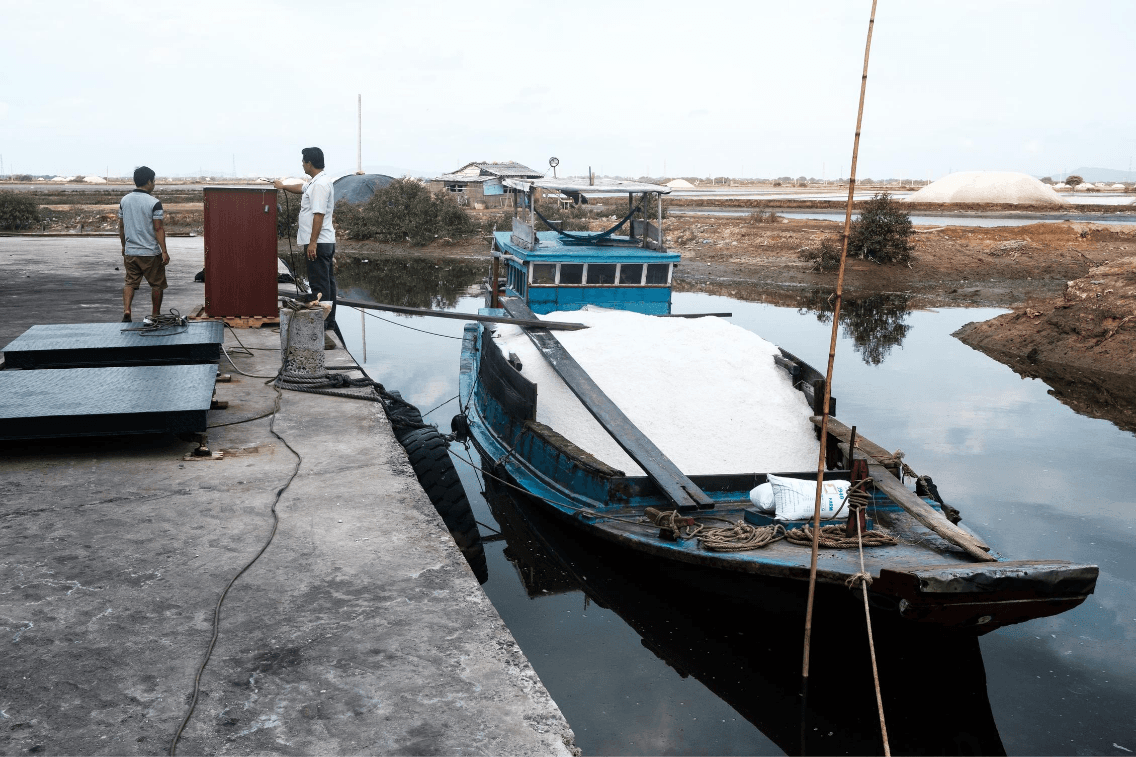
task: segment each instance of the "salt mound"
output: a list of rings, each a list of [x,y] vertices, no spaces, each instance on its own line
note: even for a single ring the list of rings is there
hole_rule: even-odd
[[[63,176],[56,176],[49,180],[55,182],[64,182],[68,181],[68,178]]]
[[[590,329],[555,333],[558,339],[612,400],[685,474],[704,474],[815,470],[819,448],[810,419],[811,409],[801,393],[793,388],[786,372],[773,364],[777,347],[753,333],[718,318],[670,319],[589,307],[580,311],[550,313],[545,319],[586,323]],[[605,462],[632,475],[644,474],[574,396],[518,326],[498,325],[494,338],[504,353],[514,352],[523,364],[522,375],[538,384],[537,419]]]
[[[1111,189],[1114,189],[1121,190],[1125,189],[1125,184],[1116,183],[1112,185],[1111,184]]]
[[[695,186],[687,181],[683,179],[675,179],[665,185],[672,188],[692,188]]]
[[[1093,183],[1085,182],[1074,187],[1074,191],[1085,191],[1098,188]]]
[[[107,182],[103,177],[93,176],[88,176],[84,178],[84,183],[95,184],[106,184]]]
[[[1051,188],[1032,176],[1015,172],[956,172],[924,187],[906,198],[907,202],[962,203],[1001,203],[1062,205],[1068,203]]]

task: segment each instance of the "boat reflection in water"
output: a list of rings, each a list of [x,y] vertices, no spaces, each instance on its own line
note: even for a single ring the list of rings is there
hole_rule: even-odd
[[[617,614],[641,637],[641,643],[683,677],[694,677],[788,754],[880,754],[882,745],[860,594],[819,586],[813,628],[808,706],[803,715],[799,693],[804,607],[800,592],[771,580],[761,593],[762,606],[732,601],[728,585],[699,585],[706,572],[679,568],[636,555],[627,556],[610,544],[552,520],[524,495],[486,477],[486,499],[507,543],[504,556],[512,562],[530,599],[581,590],[588,600]],[[981,653],[976,635],[886,621],[883,614],[872,622],[891,751],[896,754],[1006,754],[990,708]]]

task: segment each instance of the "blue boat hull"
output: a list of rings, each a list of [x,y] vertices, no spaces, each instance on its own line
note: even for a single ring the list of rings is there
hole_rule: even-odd
[[[486,474],[524,493],[542,509],[566,523],[648,558],[663,560],[678,569],[697,569],[742,576],[786,579],[803,587],[810,576],[810,551],[785,540],[748,552],[713,552],[700,548],[697,539],[668,540],[642,517],[646,508],[673,509],[649,478],[628,476],[600,461],[536,419],[537,388],[506,362],[482,325],[467,324],[463,341],[459,387],[471,439],[485,462]],[[871,591],[878,606],[889,607],[908,619],[984,633],[1003,625],[1062,612],[1082,602],[1095,586],[1096,567],[1048,563],[1049,573],[1022,567],[1019,563],[972,563],[967,555],[917,524],[887,497],[877,493],[868,514],[902,539],[897,546],[865,549],[865,568],[876,579]],[[699,514],[734,522],[742,520],[749,505],[748,492],[766,479],[762,472],[730,475],[689,475],[690,479],[715,502],[714,510]],[[924,595],[908,586],[907,579],[922,570],[949,567],[961,575],[985,577],[971,582],[983,588],[966,593]],[[860,570],[857,550],[826,550],[816,572],[819,583],[840,586]],[[1049,590],[1055,573],[1069,574],[1059,589]],[[815,471],[779,473],[802,479],[815,479]],[[760,601],[761,581],[754,581],[752,600]],[[504,313],[486,309],[487,315]]]

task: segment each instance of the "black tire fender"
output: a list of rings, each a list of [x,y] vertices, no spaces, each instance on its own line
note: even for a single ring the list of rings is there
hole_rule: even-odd
[[[419,481],[480,583],[484,583],[488,577],[487,564],[479,531],[462,484],[449,454],[448,443],[441,433],[433,427],[415,429],[401,436],[400,441],[406,450],[412,467]]]

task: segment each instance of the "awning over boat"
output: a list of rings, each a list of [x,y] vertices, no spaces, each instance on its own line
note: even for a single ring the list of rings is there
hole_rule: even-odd
[[[640,182],[597,178],[590,184],[587,178],[580,178],[546,178],[530,180],[526,179],[507,178],[502,181],[507,186],[525,192],[534,187],[547,190],[568,193],[600,194],[605,193],[640,193],[644,192],[668,194],[672,191],[670,187]]]

